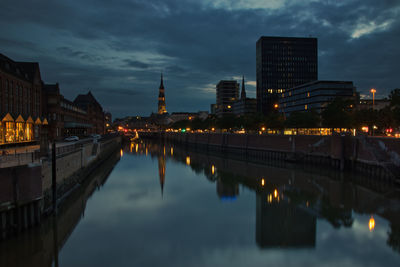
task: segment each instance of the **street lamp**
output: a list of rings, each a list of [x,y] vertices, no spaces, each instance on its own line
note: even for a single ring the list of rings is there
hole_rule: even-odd
[[[376,91],[377,90],[373,88],[369,91],[372,93],[373,97],[373,102],[372,107],[374,110],[374,100]]]

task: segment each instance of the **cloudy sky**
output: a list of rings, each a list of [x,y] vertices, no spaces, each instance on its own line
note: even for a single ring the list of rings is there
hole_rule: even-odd
[[[105,109],[111,111],[115,117],[130,115],[148,115],[157,109],[157,100],[160,72],[164,72],[165,80],[167,110],[170,112],[208,110],[211,103],[215,102],[215,84],[222,79],[240,79],[241,74],[246,77],[248,94],[255,98],[255,44],[260,36],[274,36],[317,37],[319,48],[319,79],[342,80],[351,80],[362,94],[368,95],[369,88],[376,87],[379,97],[386,96],[390,90],[400,87],[399,77],[400,41],[400,0],[392,0],[181,0],[88,0],[76,1],[32,0],[0,0],[0,52],[17,61],[36,61],[40,63],[42,78],[46,83],[60,83],[62,93],[71,100],[78,94],[91,90]]]

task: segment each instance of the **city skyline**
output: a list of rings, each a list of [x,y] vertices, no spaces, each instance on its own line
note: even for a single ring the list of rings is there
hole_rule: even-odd
[[[238,1],[176,1],[120,1],[119,5],[101,1],[81,3],[43,1],[39,2],[23,1],[16,3],[5,0],[0,5],[0,41],[2,53],[18,61],[39,61],[43,80],[47,83],[59,82],[62,92],[69,98],[89,89],[97,96],[100,103],[116,117],[136,114],[145,116],[157,111],[157,98],[160,71],[164,73],[164,80],[166,88],[167,108],[168,112],[209,110],[209,105],[215,101],[215,87],[219,80],[240,79],[243,74],[246,78],[246,90],[249,97],[255,97],[255,63],[256,41],[262,36],[318,37],[318,71],[320,80],[351,80],[361,94],[369,96],[369,88],[377,88],[376,98],[386,97],[391,90],[398,87],[396,68],[398,64],[394,59],[399,57],[400,49],[397,45],[400,38],[399,20],[400,4],[393,1],[349,1],[339,4],[322,1]]]

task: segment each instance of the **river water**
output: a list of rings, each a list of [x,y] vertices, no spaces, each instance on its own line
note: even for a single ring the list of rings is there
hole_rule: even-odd
[[[166,144],[154,143],[141,143],[129,145],[114,155],[68,198],[56,217],[46,219],[40,227],[30,230],[15,238],[0,242],[0,266],[183,266],[395,266],[400,266],[400,203],[397,192],[393,186],[376,182],[372,179],[337,173],[329,170],[294,167],[281,162],[271,162],[263,165],[205,153],[197,153]]]

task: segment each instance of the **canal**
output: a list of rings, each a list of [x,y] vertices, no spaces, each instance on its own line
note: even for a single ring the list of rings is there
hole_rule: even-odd
[[[126,146],[115,154],[66,199],[56,218],[51,217],[44,220],[41,226],[23,233],[17,237],[0,242],[0,266],[244,266],[398,266],[400,262],[400,204],[398,191],[390,184],[375,183],[373,179],[334,172],[327,170],[287,165],[281,162],[271,162],[261,165],[250,161],[236,160],[226,155],[199,153],[168,144],[142,142]]]

